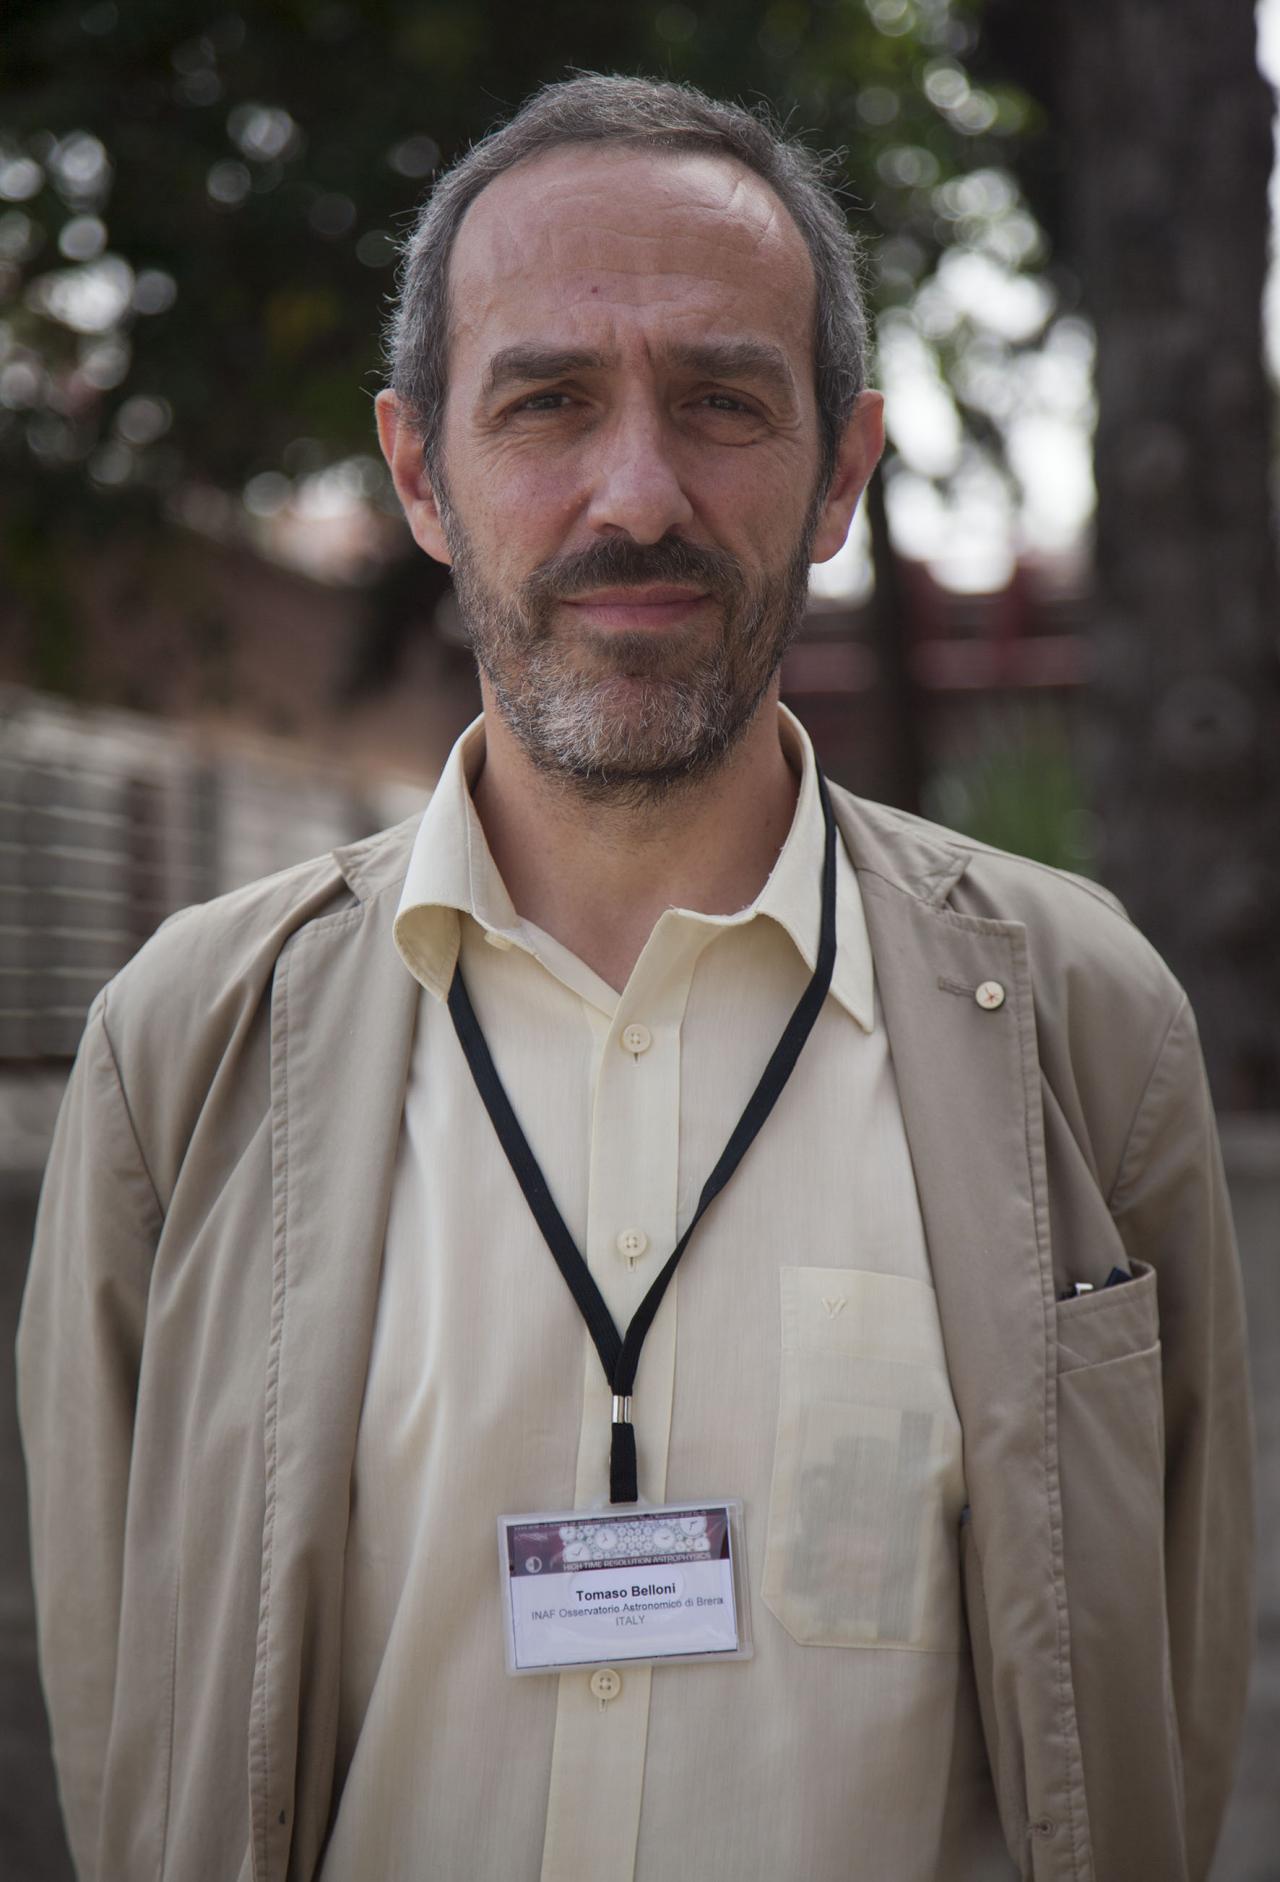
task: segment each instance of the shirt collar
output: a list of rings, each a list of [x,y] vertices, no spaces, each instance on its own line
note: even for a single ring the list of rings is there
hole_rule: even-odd
[[[483,714],[469,725],[453,746],[418,828],[393,926],[395,943],[408,968],[426,989],[442,999],[447,996],[460,948],[459,913],[470,914],[498,946],[524,944],[520,919],[494,863],[471,796],[471,786],[482,766],[484,754]]]
[[[784,706],[779,707],[779,731],[784,753],[801,782],[790,831],[772,871],[754,905],[754,912],[767,915],[785,929],[811,972],[816,964],[821,928],[821,886],[825,830],[818,784],[818,768],[811,741],[801,722]],[[837,948],[831,993],[866,1032],[874,1030],[874,974],[869,940],[856,872],[837,829],[836,840]]]
[[[521,921],[495,865],[471,797],[471,786],[484,760],[483,716],[469,726],[454,745],[419,826],[393,927],[395,943],[410,972],[437,998],[447,998],[460,947],[459,914],[470,914],[496,947],[515,946],[537,956],[547,938]],[[821,924],[821,886],[824,828],[814,751],[802,724],[784,707],[780,707],[780,737],[787,758],[800,783],[791,829],[768,879],[752,906],[728,917],[691,917],[729,927],[764,914],[784,928],[811,972],[816,962]],[[856,873],[837,832],[837,951],[831,993],[866,1032],[874,1030],[874,979],[871,953]]]

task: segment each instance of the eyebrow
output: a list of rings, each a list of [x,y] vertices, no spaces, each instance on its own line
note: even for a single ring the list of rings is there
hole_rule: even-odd
[[[483,393],[487,397],[512,385],[555,380],[582,371],[600,369],[605,363],[603,356],[595,352],[522,344],[499,349],[490,359],[484,380]]]
[[[766,342],[746,339],[677,344],[664,350],[670,362],[704,378],[753,381],[765,388],[789,396],[794,394],[795,384],[789,361],[782,349]]]
[[[784,350],[765,342],[744,339],[673,344],[661,350],[664,361],[704,378],[751,381],[788,399],[795,394],[795,381]],[[502,348],[490,358],[483,385],[483,396],[489,397],[513,385],[547,382],[608,366],[607,357],[595,351],[522,344]]]

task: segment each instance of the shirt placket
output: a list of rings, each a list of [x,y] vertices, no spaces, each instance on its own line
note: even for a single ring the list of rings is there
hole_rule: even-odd
[[[591,1010],[598,1045],[591,1136],[586,1259],[617,1327],[623,1332],[678,1241],[681,1025],[697,955],[711,937],[701,924],[667,915],[650,941],[611,1019]],[[560,1674],[541,1882],[633,1882],[648,1730],[651,1670],[622,1663]],[[678,1282],[673,1280],[643,1344],[633,1395],[640,1495],[653,1503],[664,1498],[675,1368]],[[574,1506],[589,1507],[608,1496],[611,1392],[592,1341],[584,1336],[582,1409]]]

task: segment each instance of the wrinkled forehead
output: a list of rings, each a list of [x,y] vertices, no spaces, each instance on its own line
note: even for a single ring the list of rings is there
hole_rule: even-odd
[[[557,149],[503,173],[469,207],[454,242],[449,276],[452,341],[564,312],[632,314],[687,322],[707,318],[770,328],[773,336],[807,356],[811,349],[815,289],[809,249],[791,216],[766,182],[729,157],[691,152],[583,145]]]

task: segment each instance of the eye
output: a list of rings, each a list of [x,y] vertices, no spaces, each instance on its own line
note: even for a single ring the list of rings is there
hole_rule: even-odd
[[[569,395],[561,391],[546,391],[530,394],[511,408],[514,413],[552,413],[567,409],[571,402]]]
[[[728,390],[714,389],[695,392],[686,406],[684,416],[693,433],[711,445],[738,446],[754,443],[767,433],[768,422],[756,401]]]

